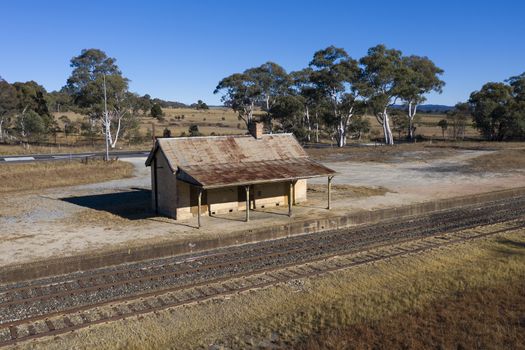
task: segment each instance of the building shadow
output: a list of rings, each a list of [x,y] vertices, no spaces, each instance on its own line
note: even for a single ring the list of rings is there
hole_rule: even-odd
[[[129,220],[137,220],[151,218],[157,216],[151,207],[151,190],[137,188],[133,188],[129,191],[94,195],[65,197],[59,199],[66,202],[91,209],[108,212]]]

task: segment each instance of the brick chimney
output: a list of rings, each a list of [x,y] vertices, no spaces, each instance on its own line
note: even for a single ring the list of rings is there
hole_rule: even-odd
[[[263,134],[263,127],[262,123],[255,122],[251,122],[248,127],[248,130],[251,135],[255,138],[257,139],[261,139]]]

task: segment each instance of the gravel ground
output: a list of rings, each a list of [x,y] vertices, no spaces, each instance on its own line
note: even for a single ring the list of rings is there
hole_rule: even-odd
[[[285,215],[286,207],[252,212],[250,224],[243,222],[244,212],[233,213],[223,217],[203,217],[203,228],[197,231],[195,219],[179,221],[153,216],[150,209],[150,179],[149,168],[144,167],[144,158],[124,159],[134,164],[136,169],[134,178],[87,185],[44,190],[38,193],[25,192],[17,196],[10,195],[0,198],[4,205],[0,207],[0,267],[55,256],[61,256],[177,239],[200,239],[211,236],[226,236],[242,230],[268,225],[287,223],[290,219]],[[339,172],[332,183],[374,187],[382,186],[391,191],[384,195],[361,198],[339,198],[333,201],[332,213],[337,214],[395,206],[430,200],[471,194],[521,186],[525,184],[524,172],[500,173],[470,173],[463,170],[468,159],[487,153],[487,151],[459,151],[446,158],[425,160],[424,156],[406,162],[401,158],[382,163],[374,162],[329,162],[323,163]],[[326,215],[325,202],[310,201],[294,208],[294,219],[311,218]],[[325,184],[327,179],[313,179],[312,183]]]
[[[3,293],[11,288],[27,285],[41,285],[46,286],[38,293],[32,290],[31,297],[67,291],[71,294],[75,289],[114,283],[112,288],[106,288],[63,298],[55,298],[48,300],[0,307],[0,323],[11,321],[83,305],[90,304],[168,287],[188,285],[260,269],[273,268],[287,264],[310,261],[329,254],[346,254],[381,244],[399,243],[404,240],[424,237],[501,221],[523,218],[525,197],[489,203],[467,209],[453,210],[408,221],[400,220],[352,229],[347,229],[322,233],[314,236],[297,236],[276,241],[269,241],[238,247],[218,249],[211,254],[200,254],[153,260],[142,263],[127,264],[79,273],[14,284],[10,287],[0,285],[0,303],[28,298],[27,291],[14,297]],[[192,270],[179,275],[170,275],[160,279],[150,280],[148,276],[161,273],[180,272],[186,270]],[[121,271],[120,276],[103,276],[104,273]],[[69,288],[58,288],[59,283],[66,283]],[[298,249],[292,254],[285,254],[292,249]],[[118,281],[130,281],[119,285]],[[276,257],[269,254],[282,253]],[[131,282],[134,277],[139,280]],[[250,257],[253,261],[245,261]],[[82,278],[81,284],[77,281]]]

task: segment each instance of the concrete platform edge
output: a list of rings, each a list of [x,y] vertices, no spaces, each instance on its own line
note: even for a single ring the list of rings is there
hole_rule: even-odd
[[[114,265],[170,256],[203,251],[211,249],[260,241],[343,228],[368,223],[374,223],[385,220],[424,214],[501,199],[505,199],[525,195],[525,187],[517,188],[424,202],[404,206],[351,213],[339,216],[331,215],[321,218],[292,221],[290,223],[256,229],[238,231],[227,237],[220,237],[209,239],[166,242],[129,248],[120,248],[107,252],[74,255],[66,257],[52,258],[0,268],[0,283],[8,283],[51,276]]]

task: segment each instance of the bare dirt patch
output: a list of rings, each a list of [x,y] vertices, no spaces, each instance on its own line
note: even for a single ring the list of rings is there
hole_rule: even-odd
[[[359,198],[375,196],[382,196],[389,192],[394,193],[394,192],[382,186],[376,187],[360,186],[356,186],[345,184],[331,185],[331,195],[334,200],[346,198]],[[308,184],[307,189],[307,194],[308,200],[325,200],[327,197],[327,185],[315,184]]]
[[[44,162],[20,164],[3,164],[0,168],[0,193],[6,193],[18,191],[35,190],[40,190],[48,188],[78,185],[131,177],[133,173],[133,166],[126,162],[117,161],[105,162],[98,160],[93,160],[86,163],[75,161],[62,161]]]

